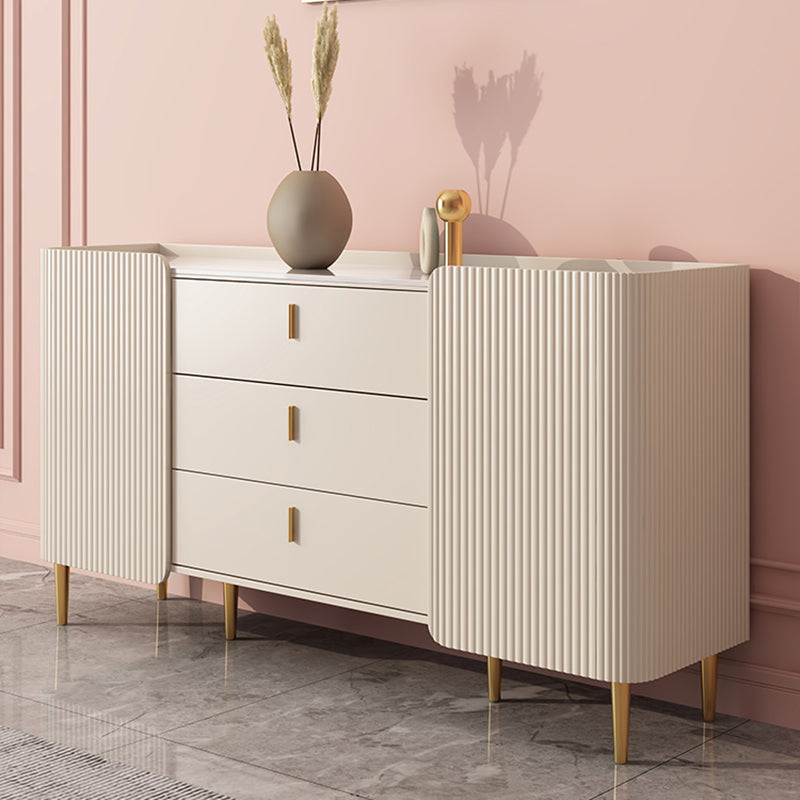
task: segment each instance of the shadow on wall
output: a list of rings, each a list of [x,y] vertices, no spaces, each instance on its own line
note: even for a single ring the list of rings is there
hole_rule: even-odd
[[[474,167],[477,189],[477,212],[471,215],[464,229],[465,250],[474,253],[487,252],[501,254],[536,255],[534,248],[520,232],[504,220],[511,179],[517,163],[520,146],[527,134],[542,99],[542,75],[537,70],[536,56],[525,52],[519,68],[515,72],[498,77],[490,70],[488,81],[480,86],[476,83],[472,66],[456,67],[453,87],[454,121],[463,145]],[[492,198],[493,178],[506,141],[509,149],[507,173],[498,217],[490,213]]]
[[[652,248],[649,254],[648,259],[652,261],[679,262],[698,262],[697,258],[687,251],[668,245],[659,245]]]
[[[765,269],[751,269],[751,548],[753,557],[800,564],[800,538],[797,533],[800,516],[800,493],[797,486],[800,473],[800,283],[790,277]]]

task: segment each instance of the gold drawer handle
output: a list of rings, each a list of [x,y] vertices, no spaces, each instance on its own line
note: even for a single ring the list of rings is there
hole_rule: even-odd
[[[296,411],[296,406],[290,405],[288,408],[288,441],[296,441],[296,425],[295,421]]]
[[[295,326],[296,328],[296,318],[297,304],[289,304],[288,309],[288,339],[296,339]]]
[[[288,510],[288,543],[295,543],[295,507],[291,506]]]

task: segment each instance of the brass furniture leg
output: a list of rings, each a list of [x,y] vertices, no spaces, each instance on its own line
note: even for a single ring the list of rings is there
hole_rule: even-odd
[[[614,760],[616,764],[626,764],[628,759],[628,751],[631,683],[612,683],[612,705],[614,748]]]
[[[701,664],[702,711],[704,721],[712,723],[715,719],[717,687],[718,654],[702,659]]]
[[[157,584],[157,600],[161,601],[167,599],[167,593],[168,579],[165,580]]]
[[[490,702],[499,702],[501,698],[501,689],[502,663],[501,659],[492,657],[487,657],[488,692]]]
[[[226,640],[232,640],[236,638],[237,628],[237,614],[239,587],[233,584],[223,583],[224,603],[225,631]]]
[[[54,564],[56,603],[56,611],[57,625],[62,626],[67,625],[68,613],[69,585],[70,567],[62,564]]]

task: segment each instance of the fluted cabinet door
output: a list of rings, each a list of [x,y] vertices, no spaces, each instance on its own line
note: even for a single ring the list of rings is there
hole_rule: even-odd
[[[748,637],[748,270],[743,265],[634,273],[448,266],[433,273],[430,286],[431,574],[430,629],[435,640],[449,647],[601,680],[628,682],[648,681],[743,641]]]
[[[154,253],[68,249],[47,249],[42,257],[42,557],[47,561],[154,584],[166,578],[170,557],[170,312],[168,267],[163,257]]]

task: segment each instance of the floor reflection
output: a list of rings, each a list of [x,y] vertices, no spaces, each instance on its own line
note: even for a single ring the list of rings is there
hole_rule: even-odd
[[[499,742],[500,720],[500,708],[499,704],[490,702],[488,705],[488,720],[487,743],[487,765],[492,763],[493,750]]]

